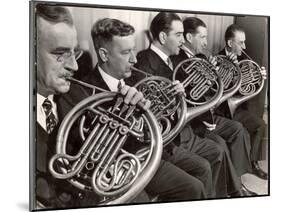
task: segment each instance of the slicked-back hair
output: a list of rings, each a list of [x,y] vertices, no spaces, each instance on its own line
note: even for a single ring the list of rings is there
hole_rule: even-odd
[[[36,7],[36,13],[37,17],[41,17],[46,20],[53,23],[60,23],[62,22],[67,24],[71,26],[73,25],[73,20],[72,16],[70,12],[67,8],[59,6],[55,6],[43,4],[37,4]]]
[[[173,21],[182,21],[180,17],[178,15],[174,13],[165,12],[161,12],[157,14],[152,21],[150,26],[150,30],[152,37],[153,40],[159,40],[159,35],[161,31],[162,31],[168,34],[171,30],[171,25]]]
[[[104,47],[113,40],[113,36],[120,36],[120,37],[132,35],[135,31],[134,27],[127,23],[121,21],[117,19],[103,18],[105,19],[98,20],[93,26],[91,30],[91,34],[96,53],[99,48]]]
[[[245,30],[243,28],[236,24],[233,24],[227,27],[229,28],[226,29],[225,36],[225,41],[227,45],[227,41],[235,37],[235,32],[240,31],[240,32],[244,32],[245,34]]]
[[[196,34],[197,32],[197,28],[201,26],[202,27],[207,28],[206,24],[200,19],[196,17],[188,17],[183,20],[184,32],[184,38],[187,33]]]

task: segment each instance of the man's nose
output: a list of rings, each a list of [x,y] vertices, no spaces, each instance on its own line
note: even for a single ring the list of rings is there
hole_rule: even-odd
[[[76,59],[74,55],[69,58],[68,59],[65,64],[65,68],[66,68],[73,71],[77,71],[78,69],[78,64]]]
[[[138,62],[137,61],[136,55],[132,50],[130,57],[129,62],[134,64]]]
[[[184,39],[183,33],[180,37],[180,44],[184,44],[185,40]]]

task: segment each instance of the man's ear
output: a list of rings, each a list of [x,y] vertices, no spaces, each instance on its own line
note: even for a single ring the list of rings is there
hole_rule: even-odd
[[[189,41],[187,42],[191,43],[193,35],[190,33],[186,33],[185,37],[186,41]]]
[[[160,44],[163,44],[161,45],[165,44],[167,38],[167,34],[165,32],[161,31],[159,34],[159,40]]]
[[[230,47],[234,46],[233,45],[233,43],[231,39],[230,38],[227,42],[227,46]]]
[[[99,48],[98,52],[100,59],[101,57],[102,62],[107,62],[108,60],[108,50],[104,48]]]

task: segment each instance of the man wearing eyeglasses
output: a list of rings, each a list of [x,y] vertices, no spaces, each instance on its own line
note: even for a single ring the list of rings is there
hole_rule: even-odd
[[[262,149],[262,143],[266,127],[264,120],[256,114],[251,111],[247,102],[246,102],[239,106],[233,115],[233,119],[242,123],[243,125],[248,131],[250,135],[251,143],[251,149],[250,156],[252,167],[252,173],[262,179],[267,180],[268,178],[268,174],[260,168],[258,161],[260,160],[264,160],[261,153]],[[228,55],[232,53],[237,56],[238,62],[244,59],[248,59],[244,52],[246,48],[246,37],[245,30],[237,24],[232,24],[226,29],[225,36],[225,48],[218,53],[221,55]],[[219,115],[231,118],[230,110],[227,102],[224,102],[216,111]],[[266,71],[264,67],[261,67],[261,74],[265,80],[266,78]]]
[[[36,93],[37,104],[36,143],[35,147],[36,153],[35,167],[36,171],[35,199],[39,202],[46,208],[54,208],[77,207],[93,204],[95,197],[90,193],[81,193],[81,191],[75,188],[68,182],[64,180],[59,180],[52,177],[49,171],[48,166],[50,158],[55,154],[56,136],[59,123],[58,117],[56,100],[59,95],[68,92],[70,88],[70,81],[67,79],[72,76],[79,69],[76,61],[81,54],[81,50],[79,50],[77,40],[77,33],[73,23],[72,17],[68,9],[57,6],[50,6],[42,4],[36,4],[37,34],[36,76],[37,94]],[[135,104],[142,101],[147,109],[150,103],[144,99],[142,94],[131,87],[127,86],[123,93],[126,97],[129,103]]]

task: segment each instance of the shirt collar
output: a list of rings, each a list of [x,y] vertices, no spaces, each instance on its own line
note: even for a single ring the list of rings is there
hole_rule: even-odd
[[[168,56],[157,47],[153,44],[151,44],[150,49],[154,51],[168,66]]]
[[[109,91],[118,92],[118,85],[120,80],[122,86],[126,85],[125,84],[124,80],[123,79],[119,80],[113,77],[107,73],[103,70],[102,69],[99,65],[98,68],[98,69],[103,79],[109,88],[111,90]]]
[[[54,101],[54,95],[49,95],[48,97],[45,97],[38,93],[37,94],[37,106],[42,106],[42,105],[44,102],[46,98],[49,100],[50,100],[51,103],[53,108],[56,108],[56,105]]]

